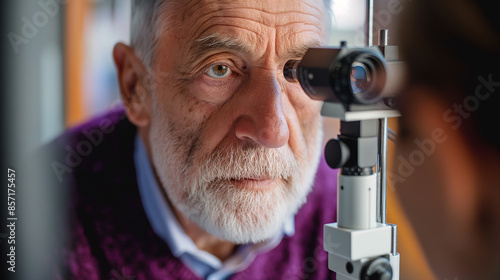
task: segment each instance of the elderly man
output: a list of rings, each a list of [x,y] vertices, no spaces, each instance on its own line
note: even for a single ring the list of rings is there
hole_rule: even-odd
[[[117,44],[113,52],[125,109],[116,110],[70,131],[55,142],[70,151],[79,153],[81,161],[71,171],[59,168],[56,176],[72,185],[73,197],[71,216],[70,246],[64,251],[65,260],[60,278],[96,279],[325,279],[334,277],[327,267],[327,256],[322,247],[322,226],[336,219],[336,175],[321,160],[322,126],[319,112],[321,103],[308,99],[298,84],[286,82],[281,71],[289,59],[299,59],[309,47],[322,44],[328,29],[328,4],[321,0],[279,1],[273,0],[201,1],[145,0],[133,2],[131,45]],[[80,144],[94,139],[91,151],[83,154],[77,151],[89,151]]]

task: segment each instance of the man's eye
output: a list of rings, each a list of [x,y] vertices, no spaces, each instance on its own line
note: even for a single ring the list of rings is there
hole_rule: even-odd
[[[209,68],[206,73],[211,77],[214,78],[218,79],[227,77],[228,76],[231,74],[231,71],[228,66],[222,65],[214,65]]]

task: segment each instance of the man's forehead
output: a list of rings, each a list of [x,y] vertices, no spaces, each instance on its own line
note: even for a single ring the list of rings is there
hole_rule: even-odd
[[[193,51],[205,50],[209,47],[226,46],[242,51],[246,51],[256,45],[268,44],[269,34],[274,34],[274,40],[282,45],[276,46],[276,51],[299,47],[303,45],[317,45],[322,40],[325,15],[324,16],[323,0],[309,0],[287,1],[276,0],[226,1],[205,0],[197,1],[193,0],[183,4],[177,11],[176,22],[169,22],[168,24],[182,30],[182,36],[187,40],[189,45],[186,50]],[[172,30],[168,27],[162,30]],[[274,29],[268,33],[269,29]]]
[[[325,7],[324,0],[255,0],[192,0],[184,2],[182,16],[183,20],[188,18],[192,15],[198,14],[202,11],[220,12],[238,9],[247,9],[247,12],[251,12],[251,10],[260,11],[263,17],[268,16],[279,15],[284,13],[295,12],[319,16],[325,12]]]
[[[170,0],[169,5],[165,5],[160,17],[162,18],[159,31],[170,30],[177,27],[182,29],[183,27],[190,26],[198,29],[194,36],[199,37],[205,23],[211,19],[215,19],[222,21],[225,19],[236,18],[245,19],[249,22],[261,23],[263,26],[274,27],[286,26],[293,23],[297,23],[314,26],[322,31],[327,24],[328,12],[325,8],[325,0],[228,0],[189,0],[191,1]]]

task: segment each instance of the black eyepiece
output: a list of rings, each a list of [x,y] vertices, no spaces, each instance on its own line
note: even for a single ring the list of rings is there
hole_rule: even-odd
[[[291,60],[286,63],[284,67],[284,76],[290,82],[299,82],[304,90],[312,99],[330,102],[339,102],[345,104],[375,104],[381,100],[386,80],[386,72],[384,60],[380,52],[370,48],[344,48],[310,48],[306,53],[302,60]]]
[[[300,62],[300,60],[290,60],[285,64],[283,72],[285,77],[287,81],[292,82],[299,82],[297,74],[297,70],[299,66]]]

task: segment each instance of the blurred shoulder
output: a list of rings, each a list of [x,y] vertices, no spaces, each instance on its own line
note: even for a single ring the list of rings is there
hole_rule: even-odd
[[[337,180],[338,170],[336,169],[331,169],[327,164],[323,156],[319,164],[312,190],[308,196],[306,202],[296,215],[296,228],[308,228],[311,230],[315,229],[315,234],[322,232],[323,224],[334,222],[336,221],[337,205]]]
[[[70,175],[78,174],[77,170],[82,172],[86,171],[94,173],[94,175],[110,164],[115,164],[123,160],[131,161],[133,152],[134,140],[136,133],[136,127],[128,121],[123,107],[119,107],[91,119],[81,124],[67,130],[61,135],[51,142],[42,147],[39,152],[47,160],[51,160],[52,172],[58,181],[63,181]]]
[[[321,157],[317,172],[315,178],[314,184],[311,192],[308,197],[308,204],[310,200],[317,208],[319,207],[323,209],[316,209],[319,210],[327,210],[325,211],[333,210],[332,212],[336,211],[337,197],[337,183],[338,169],[333,169],[328,166],[326,162],[324,157]]]

